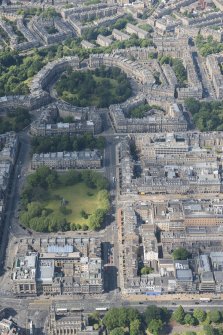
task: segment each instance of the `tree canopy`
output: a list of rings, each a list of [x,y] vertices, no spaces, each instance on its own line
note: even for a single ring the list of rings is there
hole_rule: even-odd
[[[72,186],[82,181],[89,187],[98,191],[97,195],[101,208],[96,209],[89,217],[89,225],[90,229],[95,230],[100,228],[109,209],[109,195],[107,191],[108,183],[107,179],[97,172],[88,170],[82,171],[71,170],[60,175],[55,171],[51,170],[47,167],[41,167],[34,173],[28,176],[27,181],[22,193],[21,198],[22,211],[20,213],[20,221],[22,225],[36,231],[42,231],[44,232],[74,230],[80,229],[81,227],[78,223],[67,222],[65,215],[70,214],[70,209],[67,209],[65,205],[61,205],[59,214],[55,215],[53,211],[46,207],[45,203],[50,200],[53,196],[50,191],[59,186]],[[88,225],[82,225],[83,231],[88,229]]]
[[[130,323],[130,335],[142,335],[142,332],[141,327],[142,329],[141,321],[138,319],[134,319],[136,320],[132,320]]]
[[[216,308],[215,310],[211,310],[209,313],[209,317],[211,322],[215,323],[219,323],[221,320],[222,319],[221,314]]]
[[[87,106],[106,107],[112,104],[121,103],[130,97],[132,93],[132,89],[129,81],[125,73],[124,73],[118,68],[113,67],[109,69],[103,66],[93,71],[92,70],[82,71],[71,71],[64,73],[58,81],[55,87],[59,96],[64,100],[74,105],[83,107]]]
[[[206,318],[206,313],[203,309],[199,308],[195,308],[197,309],[194,309],[193,314],[194,318],[198,320],[199,322],[203,322]]]
[[[223,44],[220,42],[214,41],[212,36],[207,37],[209,38],[205,38],[200,34],[198,34],[195,41],[196,45],[198,48],[200,54],[205,57],[210,54],[217,53],[221,52],[223,49]]]
[[[155,319],[156,320],[162,320],[164,322],[168,320],[169,316],[169,314],[166,308],[160,308],[155,305],[152,305],[147,307],[144,313],[144,316],[145,322],[147,325],[148,326],[151,321]]]
[[[141,316],[137,309],[131,308],[126,308],[122,307],[120,308],[111,308],[105,315],[103,319],[103,323],[109,331],[111,331],[116,328],[121,327],[130,327],[131,330],[132,328],[132,335],[134,335],[134,332],[136,328],[140,329],[141,325]],[[138,322],[134,321],[138,320]]]
[[[154,270],[153,268],[146,266],[145,266],[141,269],[140,273],[141,271],[141,275],[144,275],[152,273]]]
[[[110,335],[125,335],[125,332],[123,328],[122,327],[118,327],[114,329],[110,332]]]
[[[192,114],[193,120],[197,128],[201,131],[222,131],[223,129],[223,101],[209,101],[211,102],[203,101],[201,102],[193,98],[189,98],[185,100],[185,105],[188,110]]]
[[[164,64],[168,64],[172,67],[178,81],[179,86],[184,88],[187,80],[187,72],[183,64],[182,60],[178,58],[174,58],[168,55],[166,55],[159,57],[159,58],[161,65]]]
[[[32,153],[45,153],[49,152],[68,151],[79,151],[87,149],[94,149],[103,150],[105,146],[105,138],[102,136],[94,137],[91,133],[86,133],[83,135],[68,135],[56,136],[50,137],[36,136],[31,139]]]
[[[150,305],[152,306],[147,306],[146,310],[141,314],[136,310],[132,308],[127,308],[123,307],[119,308],[111,308],[105,315],[102,322],[106,329],[108,334],[123,334],[122,331],[126,335],[135,335],[152,334],[154,335],[167,334],[165,326],[167,326],[171,315],[172,315],[171,319],[182,325],[186,325],[181,328],[181,332],[173,333],[177,335],[195,335],[199,332],[205,335],[223,335],[223,330],[218,321],[221,316],[220,312],[216,310],[212,310],[212,316],[213,322],[209,319],[203,323],[204,319],[209,312],[207,313],[200,308],[196,308],[193,313],[185,313],[185,312],[182,306],[177,307],[173,312],[167,311],[166,308],[159,308],[156,306]],[[187,326],[197,326],[199,323],[199,327],[192,330]],[[203,324],[203,331],[201,331],[201,326]],[[96,322],[93,317],[93,322]],[[174,332],[174,327],[172,332]],[[98,320],[97,316],[96,320]]]
[[[193,317],[194,316],[189,313],[187,313],[184,318],[184,323],[190,325],[195,325],[196,323],[196,319]]]
[[[0,117],[0,134],[3,133],[10,131],[14,131],[16,132],[20,131],[24,128],[30,124],[31,120],[31,116],[28,111],[22,108],[16,108],[16,109],[8,111],[6,115],[7,116]]]
[[[175,249],[172,254],[172,255],[175,261],[176,260],[184,260],[188,259],[191,255],[190,252],[189,252],[184,248],[177,248],[179,249]]]
[[[185,313],[185,312],[182,306],[181,305],[173,312],[172,317],[173,319],[179,323],[182,324],[184,323]]]
[[[160,320],[154,319],[152,320],[151,320],[148,326],[148,330],[154,335],[159,335],[161,330],[162,330],[163,326],[163,322]]]
[[[145,103],[147,104],[142,104],[136,107],[135,107],[129,111],[128,116],[128,117],[135,118],[141,118],[145,117],[148,111],[152,109],[152,108],[149,104]]]

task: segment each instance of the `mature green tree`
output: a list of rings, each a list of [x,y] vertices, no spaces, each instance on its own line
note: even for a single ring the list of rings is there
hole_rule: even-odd
[[[30,219],[29,226],[32,230],[34,230],[38,232],[47,232],[49,231],[48,228],[49,223],[48,218],[42,217],[34,217]]]
[[[103,208],[105,209],[109,209],[110,206],[109,201],[109,195],[108,191],[104,189],[105,190],[101,190],[99,191],[97,196],[99,201],[102,205]]]
[[[139,312],[136,309],[132,308],[126,308],[122,307],[120,308],[113,308],[109,310],[106,314],[103,319],[103,323],[106,327],[110,331],[116,328],[120,328],[127,327],[131,328],[132,326],[132,333],[137,327],[137,325],[140,329],[141,325],[141,316]],[[137,320],[140,322],[135,322]]]
[[[157,320],[161,319],[159,320],[165,321],[166,317],[166,314],[164,310],[154,305],[152,305],[147,307],[144,313],[145,323],[146,321],[147,326],[149,325],[150,321],[155,319]]]
[[[131,322],[137,320],[139,320],[141,322],[142,317],[141,316],[141,315],[137,309],[130,307],[131,308],[127,308],[128,320],[128,327],[130,323]]]
[[[114,329],[119,327],[119,309],[117,308],[111,308],[105,315],[103,319],[103,324],[105,325],[106,329],[110,331]]]
[[[85,210],[82,209],[80,212],[81,217],[83,217],[85,219],[89,218],[88,217],[88,215]]]
[[[146,266],[145,266],[141,269],[140,273],[141,271],[141,275],[144,275],[153,273],[154,269],[150,267]]]
[[[94,312],[90,315],[90,319],[92,322],[92,319],[95,323],[99,323],[100,319],[101,321],[100,314],[98,311],[96,311]]]
[[[70,224],[70,230],[75,231],[77,230],[76,223],[72,222]]]
[[[102,223],[103,223],[103,221],[107,212],[106,210],[102,209],[97,209],[94,213],[90,215],[89,219],[89,223],[90,227],[92,230],[96,230],[100,228]]]
[[[25,211],[22,211],[20,214],[19,219],[22,225],[26,227],[29,227],[31,217],[30,216],[29,212]]]
[[[150,321],[148,326],[148,330],[154,335],[159,335],[161,330],[162,330],[163,326],[163,322],[160,320],[154,319]]]
[[[44,18],[48,18],[48,19],[56,17],[61,16],[54,8],[48,8],[46,9],[45,9],[42,15]]]
[[[172,316],[174,320],[181,324],[185,323],[184,322],[185,312],[182,306],[181,305],[173,312]]]
[[[119,308],[119,327],[123,327],[127,326],[129,322],[128,313],[128,309],[124,307],[120,307],[122,308]]]
[[[148,104],[142,104],[140,105],[136,107],[135,107],[129,111],[129,117],[134,118],[142,118],[146,116],[146,112],[148,112],[151,108],[152,107]]]
[[[97,145],[96,143],[97,149],[101,150],[105,148],[105,144],[106,142],[104,137],[103,136],[99,136],[97,139]]]
[[[60,182],[65,186],[69,186],[77,184],[77,183],[82,181],[81,174],[79,171],[75,170],[70,170],[64,174],[60,175]]]
[[[141,335],[142,333],[141,328],[141,324],[140,320],[137,319],[130,322],[130,335]]]
[[[204,38],[200,33],[196,38],[196,44],[198,48],[201,55],[205,57],[210,54],[217,53],[221,52],[223,49],[222,43],[220,43],[216,41],[213,40],[212,36],[207,37],[209,38]]]
[[[181,248],[181,247],[179,248],[174,250],[172,254],[172,255],[175,261],[176,260],[184,260],[188,259],[191,255],[190,252],[188,252],[185,248]]]
[[[57,184],[58,180],[58,176],[57,173],[51,173],[46,179],[46,181],[49,189],[50,188],[54,188]]]
[[[49,185],[48,182],[52,183],[52,179],[48,180],[47,178],[51,175],[56,181],[57,177],[57,172],[55,171],[50,170],[48,167],[44,166],[38,168],[34,174],[29,175],[28,180],[28,184],[32,186],[32,187],[39,186],[43,187],[44,188],[48,188]]]
[[[89,179],[90,177],[91,182],[95,185],[98,190],[104,190],[108,189],[109,184],[107,179],[98,173],[93,171],[91,171],[90,175]]]
[[[198,112],[199,112],[200,108],[200,103],[197,99],[193,98],[189,98],[185,99],[185,105],[188,110],[193,114],[194,114]]]
[[[215,329],[210,325],[204,325],[203,330],[205,335],[218,335]]]
[[[34,187],[38,185],[38,175],[35,173],[31,173],[33,174],[29,175],[27,181],[29,186],[30,185],[32,187]]]
[[[160,57],[159,55],[159,60],[161,65],[165,64],[169,64],[172,65],[173,59],[172,57],[168,55],[165,55]]]
[[[187,79],[187,72],[185,68],[181,59],[173,59],[173,69],[176,75],[178,82],[181,86],[184,86],[184,83]]]
[[[221,320],[221,314],[216,308],[215,310],[211,310],[209,313],[210,321],[214,323],[219,323]]]
[[[27,209],[30,216],[31,217],[37,217],[41,216],[43,208],[44,208],[43,204],[42,204],[39,202],[32,202],[27,205]]]
[[[9,131],[13,131],[17,132],[22,130],[24,128],[29,125],[31,121],[31,117],[28,111],[24,109],[20,108],[18,108],[8,111],[6,116],[0,118],[0,133],[3,133]]]
[[[191,98],[186,100],[186,105],[188,109],[191,113],[193,117],[193,120],[198,129],[202,131],[220,130],[220,132],[223,128],[222,115],[223,106],[223,102],[221,101],[205,102],[207,101],[199,102],[195,99]]]
[[[194,309],[193,315],[195,319],[196,319],[200,322],[203,322],[206,318],[206,312],[200,308],[195,308],[197,309]]]
[[[33,137],[31,141],[32,149],[32,153],[46,153],[50,151],[79,151],[87,149],[97,149],[102,150],[105,145],[105,139],[101,136],[96,138],[91,134],[87,133],[79,136],[75,135],[71,135],[73,136],[68,135],[49,137],[45,137],[39,136]]]
[[[184,323],[190,325],[195,325],[196,324],[196,320],[191,314],[187,313],[184,318]]]
[[[125,331],[122,329],[124,328],[118,327],[114,329],[110,332],[110,335],[125,335]]]

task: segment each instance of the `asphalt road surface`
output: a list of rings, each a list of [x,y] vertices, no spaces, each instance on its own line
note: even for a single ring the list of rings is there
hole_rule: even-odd
[[[27,134],[28,130],[25,132],[20,133],[19,138],[20,145],[19,146],[19,150],[16,163],[14,168],[14,172],[12,174],[10,191],[8,196],[7,205],[7,209],[4,222],[4,227],[2,235],[0,250],[0,256],[1,274],[4,269],[4,260],[9,239],[10,235],[9,233],[13,231],[14,227],[12,227],[15,220],[15,213],[19,198],[19,193],[21,189],[21,186],[25,179],[24,171],[25,173],[29,159],[29,147],[30,149],[29,139]],[[26,232],[17,225],[17,232],[20,232],[26,235]]]

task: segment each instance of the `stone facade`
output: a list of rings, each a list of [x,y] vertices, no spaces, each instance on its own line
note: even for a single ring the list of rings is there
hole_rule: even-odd
[[[16,256],[12,273],[12,277],[15,294],[19,296],[46,295],[59,295],[82,294],[99,294],[103,292],[103,265],[101,257],[101,245],[99,239],[95,238],[55,238],[39,239],[35,241],[37,252],[29,252],[30,243],[33,244],[33,240],[24,240],[20,250]],[[59,275],[57,270],[59,266],[61,270]]]

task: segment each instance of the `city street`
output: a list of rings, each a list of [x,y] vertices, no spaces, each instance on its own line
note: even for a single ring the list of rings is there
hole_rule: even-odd
[[[110,186],[111,208],[108,219],[106,228],[105,228],[103,236],[104,261],[105,265],[104,271],[105,277],[105,291],[108,292],[116,290],[119,286],[119,261],[118,257],[119,251],[117,231],[116,214],[117,203],[116,192],[116,187],[117,183],[116,178],[116,145],[118,139],[114,137],[107,138],[105,151],[104,152],[104,159],[105,177],[109,180]]]
[[[4,228],[1,242],[0,253],[0,257],[1,271],[3,271],[4,263],[4,259],[7,252],[6,252],[10,234],[14,235],[15,234],[22,234],[23,237],[28,233],[22,229],[18,224],[18,220],[15,217],[17,212],[16,211],[18,207],[19,195],[23,184],[25,180],[25,175],[29,162],[30,156],[29,158],[30,141],[27,133],[28,129],[26,132],[22,132],[19,137],[20,143],[18,155],[17,159],[11,180],[11,189],[9,195],[8,194],[7,209],[4,224]]]

